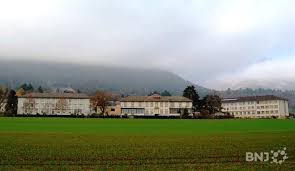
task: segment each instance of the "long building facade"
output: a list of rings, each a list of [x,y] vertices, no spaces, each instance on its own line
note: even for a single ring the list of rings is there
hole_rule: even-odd
[[[184,97],[178,96],[162,96],[155,94],[156,95],[148,96],[129,96],[121,100],[121,114],[136,115],[178,115],[182,114],[186,111],[189,113],[193,112],[192,111],[192,101],[189,99]]]
[[[17,113],[20,115],[24,114],[57,115],[69,115],[73,114],[82,115],[87,115],[91,114],[90,99],[90,97],[86,95],[82,94],[68,93],[32,93],[30,94],[24,95],[19,97],[18,100],[18,108]]]
[[[223,99],[222,104],[222,111],[225,112],[232,114],[234,117],[239,118],[269,118],[273,117],[280,118],[285,118],[289,116],[288,104],[288,100],[283,98],[271,95],[267,95],[269,96],[253,96],[243,97],[233,98]]]

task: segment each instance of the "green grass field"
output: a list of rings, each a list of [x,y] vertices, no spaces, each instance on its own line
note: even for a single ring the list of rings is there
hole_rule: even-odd
[[[0,118],[0,170],[295,170],[295,120],[159,120],[127,119],[72,119],[50,118]],[[245,162],[245,152],[267,152],[280,149],[286,146],[289,158],[281,165],[272,164],[268,162]]]

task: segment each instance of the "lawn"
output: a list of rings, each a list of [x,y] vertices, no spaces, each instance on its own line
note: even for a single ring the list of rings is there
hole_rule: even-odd
[[[9,118],[1,117],[0,122],[0,170],[295,170],[295,120],[165,120],[123,119],[77,119],[47,118]],[[245,152],[268,152],[281,149],[287,146],[288,159],[281,165],[272,164],[268,162],[245,162]]]

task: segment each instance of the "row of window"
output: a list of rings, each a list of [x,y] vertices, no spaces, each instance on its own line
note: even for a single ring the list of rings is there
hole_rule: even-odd
[[[169,114],[169,109],[145,109],[141,108],[143,109],[122,109],[122,113],[125,114]],[[171,115],[172,113],[175,114],[180,113],[178,108],[178,111],[176,108],[175,110],[171,109],[170,112]]]
[[[21,109],[26,110],[62,110],[60,109],[65,110],[81,110],[82,108],[75,107],[61,106],[51,107],[39,108],[32,106],[23,106],[23,108]]]
[[[230,114],[235,115],[245,115],[256,114],[256,111],[240,111],[238,112],[229,112]],[[277,114],[280,112],[277,110],[273,110],[269,111],[257,111],[257,114]]]
[[[84,106],[88,106],[84,104],[75,104],[59,103],[36,103],[30,102],[26,102],[22,104],[24,105],[22,106],[30,106],[28,107],[32,106],[31,107],[35,106],[50,107],[54,107],[58,105],[71,106],[69,107]]]
[[[123,108],[124,107],[185,107],[189,108],[190,107],[190,103],[188,102],[121,102]]]
[[[232,110],[244,110],[249,109],[247,110],[254,109],[255,109],[255,106],[249,106],[247,107],[227,107],[226,109],[227,111]],[[256,109],[276,109],[280,107],[277,105],[269,105],[267,106],[257,106]]]
[[[83,105],[86,103],[77,103],[79,102],[73,103],[69,103],[65,101],[61,101],[51,102],[39,102],[31,101],[27,101],[25,102],[24,103],[24,104],[29,103],[39,105],[39,104],[42,105],[47,105],[59,103],[63,103],[69,105],[80,105],[78,104]]]
[[[122,109],[122,113],[125,114],[144,114],[144,109]]]
[[[279,102],[276,100],[272,100],[268,101],[256,101],[242,102],[227,103],[222,104],[225,106],[236,106],[247,105],[262,104],[276,104]]]
[[[38,109],[40,110],[34,109],[26,109],[25,108],[24,113],[28,113],[33,114],[31,113],[47,114],[61,114],[65,113],[74,114],[79,114],[83,112],[82,109],[73,109],[75,110],[71,109],[57,110],[42,110]]]

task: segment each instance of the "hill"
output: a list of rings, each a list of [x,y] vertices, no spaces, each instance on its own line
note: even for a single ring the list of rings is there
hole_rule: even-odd
[[[170,72],[157,69],[132,68],[112,66],[92,65],[85,65],[69,63],[40,62],[28,61],[1,61],[0,66],[0,84],[8,85],[13,88],[18,88],[19,85],[23,83],[32,83],[35,88],[40,85],[46,88],[71,87],[75,89],[79,89],[83,92],[87,93],[91,93],[98,89],[108,90],[122,94],[129,95],[146,95],[154,91],[162,91],[167,90],[174,95],[181,95],[184,88],[188,85],[194,84],[188,81],[187,81],[175,74]],[[295,109],[295,91],[287,91],[268,89],[253,89],[249,88],[233,90],[229,89],[225,91],[216,91],[208,89],[198,85],[195,85],[201,97],[211,93],[216,93],[223,97],[235,97],[261,95],[275,95],[289,99],[290,105],[291,108]]]
[[[229,89],[225,91],[219,91],[220,96],[227,98],[233,97],[250,96],[254,96],[269,95],[273,95],[281,97],[286,98],[289,100],[289,106],[292,112],[294,112],[295,110],[295,91],[293,90],[282,90],[268,89],[264,89],[260,88],[258,89],[244,88],[246,89],[241,89],[233,90]]]
[[[109,90],[123,94],[144,95],[156,90],[161,91],[167,90],[173,94],[176,95],[182,94],[183,89],[188,85],[192,84],[173,73],[157,69],[152,69],[132,68],[112,66],[92,65],[83,65],[70,63],[68,64],[62,63],[44,62],[22,61],[1,61],[0,66],[0,84],[4,84],[16,88],[21,84],[26,82],[32,83],[35,87],[40,85],[47,88],[64,87],[71,87],[86,92],[92,92],[99,89]],[[195,85],[201,95],[205,95],[209,90],[203,87]]]

